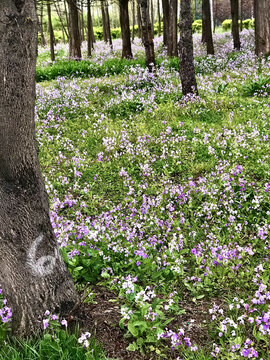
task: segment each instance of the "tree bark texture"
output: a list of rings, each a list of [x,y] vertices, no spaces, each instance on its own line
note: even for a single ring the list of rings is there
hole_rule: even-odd
[[[269,0],[254,0],[254,6],[255,28],[255,51],[256,55],[268,55],[270,52],[270,5]]]
[[[92,33],[93,29],[92,24],[91,7],[91,5],[90,0],[87,0],[87,53],[88,57],[91,57],[92,53],[93,42],[92,39]]]
[[[77,297],[71,277],[61,257],[49,218],[49,205],[44,183],[42,178],[35,141],[34,111],[35,101],[35,67],[37,52],[37,18],[34,0],[1,0],[0,5],[0,264],[0,281],[4,293],[13,312],[12,324],[13,332],[21,336],[34,334],[40,327],[38,317],[43,315],[46,309],[62,313],[72,308],[77,301]]]
[[[82,56],[81,55],[81,41],[79,25],[79,17],[77,4],[77,0],[68,0],[69,11],[70,23],[69,45],[69,57],[72,59],[80,60]]]
[[[177,16],[178,0],[169,0],[169,30],[168,49],[168,55],[171,56],[178,56],[177,31]]]
[[[52,24],[51,13],[51,7],[50,2],[47,2],[47,7],[48,21],[48,25],[50,40],[50,51],[51,61],[55,61],[54,43],[54,33]]]
[[[169,36],[170,26],[169,22],[170,16],[170,11],[169,0],[162,0],[163,16],[163,41],[164,47],[168,47]]]
[[[148,68],[150,72],[152,72],[155,65],[155,61],[154,46],[152,32],[152,27],[149,21],[149,4],[148,0],[140,0],[141,17],[142,23],[142,39],[145,50],[146,58],[146,65]]]
[[[133,58],[131,46],[131,38],[129,21],[128,0],[119,0],[120,20],[121,31],[122,37],[122,58]]]
[[[211,18],[211,14],[210,1],[208,0],[202,0],[202,41],[206,43],[207,49],[207,54],[213,54],[214,56],[214,49],[212,33]]]
[[[180,76],[182,87],[182,92],[184,96],[191,93],[198,94],[194,65],[193,45],[192,28],[192,19],[191,4],[191,0],[181,0],[180,23],[180,39],[179,43],[180,63]]]
[[[239,1],[237,0],[230,0],[231,6],[232,27],[232,32],[234,45],[234,49],[239,50],[240,50],[240,43],[239,26],[238,22],[239,18]]]

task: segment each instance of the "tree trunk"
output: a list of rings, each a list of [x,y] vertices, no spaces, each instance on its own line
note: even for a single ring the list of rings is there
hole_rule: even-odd
[[[135,12],[135,0],[132,0],[132,42],[134,42],[135,36],[135,17],[136,19]]]
[[[153,0],[149,0],[150,2],[150,9],[148,10],[151,10],[151,18],[150,22],[152,25],[152,35],[154,39],[154,22],[155,24],[154,11]]]
[[[239,6],[240,20],[240,30],[242,33],[243,29],[243,5],[242,1],[244,0],[240,0],[239,2]]]
[[[232,32],[234,45],[234,49],[239,50],[240,50],[240,45],[239,26],[238,22],[239,18],[239,1],[237,0],[230,0],[231,6],[232,27]]]
[[[140,9],[139,0],[137,0],[137,14],[138,30],[138,37],[141,38],[142,38],[142,28],[141,13]]]
[[[268,55],[270,52],[270,11],[269,0],[254,0],[254,6],[255,28],[255,51],[256,55]]]
[[[50,51],[51,61],[55,61],[54,44],[54,35],[52,23],[51,14],[51,7],[50,2],[47,2],[47,7],[48,21],[48,25],[50,40]]]
[[[84,15],[83,0],[81,2],[81,40],[84,41],[85,41],[85,30],[84,19]]]
[[[154,46],[152,32],[152,27],[149,21],[149,6],[148,8],[149,3],[148,0],[141,0],[139,4],[140,4],[141,13],[142,27],[142,38],[143,44],[145,48],[146,60],[146,65],[148,68],[150,72],[152,72],[155,65]]]
[[[91,57],[92,53],[93,42],[92,41],[92,24],[91,9],[91,5],[90,0],[87,0],[87,35],[87,53],[88,57]]]
[[[203,33],[202,37],[202,41],[206,43],[207,49],[207,54],[213,54],[214,56],[214,48],[212,34],[211,17],[211,13],[210,4],[209,0],[202,0],[202,29]]]
[[[105,15],[105,19],[106,31],[109,44],[110,48],[113,49],[111,33],[110,22],[108,7],[108,4],[106,0],[105,1],[104,5]]]
[[[133,58],[131,46],[130,31],[129,21],[128,0],[119,0],[120,18],[120,22],[122,38],[122,58]]]
[[[182,92],[184,96],[191,93],[198,94],[194,65],[193,45],[192,28],[192,19],[191,4],[191,0],[181,0],[180,25],[180,39],[179,43],[180,61],[180,75],[182,87]]]
[[[160,0],[157,0],[157,4],[158,20],[158,36],[162,35],[161,34],[161,21],[160,6]]]
[[[43,2],[41,2],[40,15],[40,28],[41,40],[41,44],[43,47],[47,45],[46,40],[44,35],[43,24]]]
[[[168,49],[168,55],[171,56],[178,56],[177,43],[177,9],[178,1],[176,0],[170,0],[169,3],[169,10],[170,14],[169,19],[169,30]]]
[[[163,41],[164,47],[168,48],[169,34],[170,25],[169,23],[170,15],[170,11],[169,0],[162,0],[163,16]]]
[[[103,36],[104,42],[106,43],[108,42],[108,38],[106,22],[105,5],[104,0],[102,0],[101,3],[101,8],[102,20]]]
[[[77,0],[68,0],[69,11],[70,21],[70,26],[69,47],[69,58],[72,59],[80,60],[82,56],[81,55],[81,41],[79,27],[79,17],[77,5]]]
[[[71,277],[61,257],[50,221],[49,214],[49,204],[40,168],[35,140],[34,112],[35,102],[35,67],[37,51],[37,18],[34,0],[1,0],[0,5],[0,260],[1,264],[0,281],[4,293],[13,312],[12,323],[13,332],[19,336],[34,335],[40,328],[38,317],[43,315],[46,310],[63,313],[71,309],[78,300]]]
[[[65,42],[65,37],[66,35],[67,39],[69,38],[68,33],[65,27],[64,21],[62,17],[60,9],[57,4],[57,2],[54,3],[57,14],[61,23],[63,36],[64,44]]]

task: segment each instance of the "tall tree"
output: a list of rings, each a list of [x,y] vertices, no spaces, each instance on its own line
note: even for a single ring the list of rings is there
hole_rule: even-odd
[[[72,59],[80,60],[82,56],[81,55],[81,40],[79,24],[79,20],[78,5],[77,0],[67,0],[69,9],[70,28],[69,31],[70,31],[69,36],[69,57]]]
[[[270,52],[270,7],[269,0],[254,0],[254,6],[255,28],[255,51],[256,55],[268,55]]]
[[[184,96],[191,93],[198,94],[194,65],[193,45],[192,26],[192,21],[191,0],[181,0],[180,23],[180,39],[179,43],[180,63],[180,76],[182,87],[182,92]]]
[[[177,18],[178,0],[169,0],[169,33],[168,31],[169,37],[167,43],[168,51],[168,55],[171,56],[178,56],[177,41]]]
[[[162,35],[161,34],[161,20],[160,5],[160,0],[157,0],[157,9],[158,25],[158,36]]]
[[[210,1],[208,0],[202,0],[202,42],[205,42],[207,47],[207,54],[214,54],[214,49],[212,33],[212,27]]]
[[[54,43],[55,39],[54,38],[54,34],[52,22],[51,13],[51,6],[50,1],[51,0],[47,1],[47,5],[48,23],[48,27],[50,39],[50,51],[51,61],[55,61]]]
[[[108,39],[109,35],[108,37],[107,26],[106,18],[105,7],[105,1],[103,0],[101,2],[101,8],[102,20],[103,34],[103,38],[106,44],[108,41]]]
[[[170,11],[169,0],[162,0],[163,16],[163,41],[164,47],[168,47],[170,23],[169,24],[170,18]]]
[[[240,50],[240,44],[239,25],[239,21],[238,23],[239,17],[239,0],[230,0],[231,8],[232,26],[232,32],[234,45],[234,49],[239,50]]]
[[[149,20],[149,0],[140,0],[139,4],[140,4],[141,13],[142,27],[142,38],[143,44],[145,48],[146,60],[146,65],[148,68],[150,72],[152,72],[155,65],[155,61],[154,46],[152,32],[152,26]]]
[[[107,0],[104,1],[105,16],[105,20],[107,36],[109,45],[112,50],[113,47],[112,42],[111,31],[110,24],[110,20],[108,8],[108,4]]]
[[[133,57],[132,53],[131,44],[131,38],[129,21],[129,17],[128,4],[129,0],[119,0],[120,19],[120,23],[122,38],[122,58],[131,58]]]
[[[93,30],[92,18],[91,11],[91,0],[87,0],[87,56],[90,57],[91,57],[92,54],[93,40],[92,34]]]
[[[49,214],[49,205],[44,183],[41,173],[35,139],[34,113],[35,101],[35,68],[37,49],[37,18],[34,0],[1,0],[0,5],[0,260],[1,264],[0,281],[13,313],[12,324],[13,332],[22,336],[35,333],[40,326],[38,319],[48,309],[52,311],[64,312],[73,307],[77,300],[76,294],[71,277],[61,257],[50,221]]]

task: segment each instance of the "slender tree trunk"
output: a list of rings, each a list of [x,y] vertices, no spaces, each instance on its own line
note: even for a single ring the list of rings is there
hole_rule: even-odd
[[[150,2],[150,9],[148,10],[151,10],[151,19],[150,23],[152,24],[152,35],[154,39],[154,22],[155,24],[154,11],[153,0],[149,0]]]
[[[83,0],[81,2],[81,40],[84,41],[85,41],[85,30],[84,17],[84,13]]]
[[[243,5],[242,1],[244,0],[240,0],[239,2],[239,6],[240,20],[240,30],[242,33],[243,29]]]
[[[133,58],[131,46],[130,31],[129,21],[128,0],[119,0],[120,19],[120,23],[122,36],[122,58]]]
[[[39,316],[43,315],[45,310],[60,312],[64,313],[73,307],[77,300],[71,277],[61,257],[50,221],[49,214],[49,205],[44,183],[41,173],[35,139],[34,113],[35,101],[35,68],[37,49],[37,20],[35,2],[31,0],[24,0],[15,2],[11,0],[0,1],[0,260],[1,264],[0,281],[4,293],[13,312],[12,321],[13,332],[19,336],[34,335],[40,328]]]
[[[44,35],[43,22],[43,2],[41,2],[40,13],[40,28],[41,40],[41,44],[43,47],[47,45],[46,40]]]
[[[68,13],[67,9],[67,5],[66,1],[68,0],[64,0],[64,12],[66,20],[67,28],[68,28],[68,32],[70,35],[70,25]],[[68,38],[69,40],[69,35]]]
[[[135,20],[136,22],[135,17],[136,19],[135,10],[135,0],[132,0],[132,42],[134,42],[135,36]]]
[[[169,0],[169,11],[170,15],[169,20],[169,30],[168,49],[168,55],[171,56],[178,56],[177,41],[177,10],[178,0]]]
[[[170,25],[169,21],[170,17],[170,11],[169,0],[162,0],[163,16],[163,41],[164,47],[168,48],[169,37],[169,33]]]
[[[211,18],[211,13],[210,4],[209,0],[202,0],[202,22],[203,32],[202,41],[206,43],[207,49],[207,54],[214,54],[214,48],[212,35]]]
[[[194,65],[193,45],[192,28],[192,19],[191,4],[191,0],[181,0],[180,25],[180,39],[179,43],[180,61],[180,75],[182,86],[182,92],[184,96],[191,93],[198,94]]]
[[[240,50],[240,45],[239,26],[238,22],[239,18],[239,4],[238,0],[230,0],[231,6],[232,27],[232,32],[234,45],[234,49],[239,50]]]
[[[65,27],[64,21],[61,14],[60,9],[57,4],[57,2],[54,3],[57,14],[61,23],[62,30],[64,42],[65,42],[65,37],[66,35],[67,39],[69,38],[68,33]]]
[[[158,21],[158,36],[162,35],[161,34],[161,21],[160,6],[160,0],[157,0],[157,5]]]
[[[70,21],[70,26],[69,47],[69,57],[72,59],[80,60],[82,56],[81,55],[81,41],[79,27],[79,17],[77,4],[77,0],[68,0],[69,11]]]
[[[103,36],[104,42],[106,43],[108,42],[108,38],[106,22],[105,5],[105,1],[103,0],[101,2],[101,8],[102,20]]]
[[[55,61],[54,43],[54,35],[52,23],[51,14],[51,6],[49,0],[47,3],[48,25],[50,40],[50,51],[51,61]]]
[[[152,32],[152,27],[149,21],[149,9],[148,4],[149,4],[148,0],[141,0],[139,4],[140,4],[141,15],[142,23],[142,38],[143,44],[145,48],[146,60],[146,65],[148,68],[150,72],[152,72],[155,65],[154,45],[153,41]]]
[[[92,33],[91,35],[92,30],[92,26],[91,11],[91,5],[90,0],[87,0],[87,35],[87,53],[88,57],[91,57],[92,53],[93,42],[92,41]]]
[[[141,14],[140,9],[139,0],[137,0],[137,14],[138,30],[138,37],[141,38],[142,38],[142,27]]]
[[[270,52],[270,9],[269,0],[254,0],[254,6],[255,28],[255,51],[256,55],[268,55]]]
[[[108,7],[108,5],[107,0],[105,0],[105,12],[106,28],[107,36],[110,48],[113,49],[111,33],[110,22]]]

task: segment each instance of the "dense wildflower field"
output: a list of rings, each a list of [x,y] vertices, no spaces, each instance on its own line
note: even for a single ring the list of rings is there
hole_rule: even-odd
[[[233,52],[231,36],[227,33],[215,35],[216,56],[206,56],[198,34],[194,40],[199,97],[182,98],[178,72],[167,65],[169,61],[161,50],[161,39],[154,39],[160,66],[151,74],[142,66],[143,48],[137,39],[133,47],[134,57],[139,63],[126,67],[119,75],[67,79],[63,77],[37,84],[36,119],[36,133],[41,164],[51,205],[51,220],[61,251],[74,279],[78,291],[83,293],[84,302],[95,305],[95,290],[101,288],[113,295],[111,300],[119,309],[119,323],[115,324],[127,339],[131,358],[160,359],[270,359],[270,262],[269,258],[270,212],[270,110],[269,105],[270,83],[270,60],[255,58],[253,45],[254,36],[252,31],[242,31],[242,51]],[[78,359],[109,359],[101,350],[97,351],[94,339],[86,332],[70,339]],[[47,312],[41,321],[48,332],[42,340],[48,347],[56,342],[51,331],[63,334],[68,323]],[[102,43],[98,43],[91,62],[101,65],[109,59],[119,59],[120,41],[115,40],[113,53]],[[12,315],[7,303],[2,299],[0,338],[5,338]],[[48,66],[48,49],[42,49],[37,63],[42,67]],[[64,45],[58,46],[58,56],[61,62],[68,52]]]

